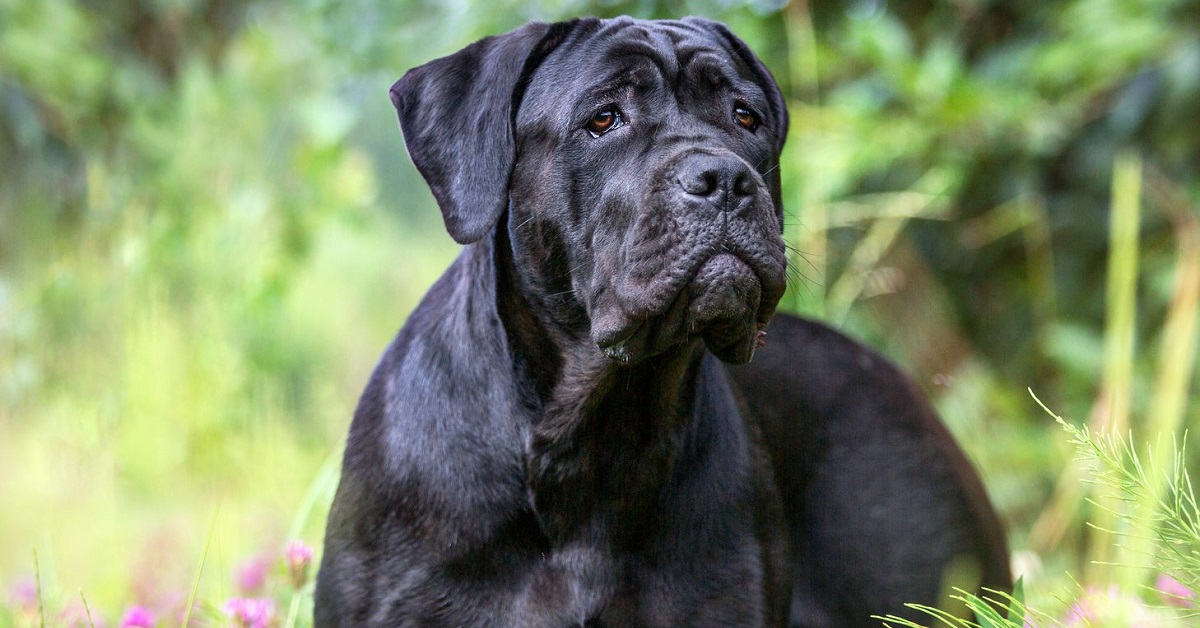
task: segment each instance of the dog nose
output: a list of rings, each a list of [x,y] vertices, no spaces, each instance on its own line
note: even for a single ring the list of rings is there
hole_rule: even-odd
[[[680,169],[678,180],[684,191],[690,195],[702,197],[720,202],[730,200],[730,197],[743,197],[755,194],[757,187],[753,174],[748,166],[741,160],[731,156],[727,157],[708,155],[696,155],[689,158]]]

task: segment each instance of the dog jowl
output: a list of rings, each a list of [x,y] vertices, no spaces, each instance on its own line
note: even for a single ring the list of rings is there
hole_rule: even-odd
[[[702,19],[650,22],[623,18],[528,25],[412,70],[390,89],[409,154],[428,183],[462,253],[418,306],[374,370],[351,425],[338,493],[330,514],[316,597],[315,623],[322,626],[868,626],[872,614],[903,611],[903,602],[933,603],[948,565],[970,558],[985,585],[1006,586],[1003,536],[976,476],[912,385],[877,355],[818,324],[774,313],[786,285],[778,161],[789,121],[780,90],[762,63],[722,25]],[[910,465],[895,465],[877,455],[875,434],[906,455]],[[876,508],[901,510],[892,521],[844,515]],[[820,401],[866,392],[863,404]]]

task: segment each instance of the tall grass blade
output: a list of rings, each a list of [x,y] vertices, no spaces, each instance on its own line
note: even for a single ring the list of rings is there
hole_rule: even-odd
[[[38,619],[40,628],[45,628],[44,600],[40,566],[37,551],[35,548],[33,551],[33,557],[35,572],[35,581],[38,609]]]
[[[1158,438],[1165,434],[1175,437],[1183,426],[1189,390],[1195,367],[1197,312],[1200,299],[1200,222],[1194,208],[1169,202],[1164,205],[1173,222],[1177,243],[1177,257],[1172,298],[1168,308],[1161,338],[1153,392],[1146,420],[1145,437]],[[1119,556],[1119,562],[1145,561],[1154,550],[1158,522],[1152,518],[1139,518],[1124,551]],[[1142,512],[1155,512],[1172,485],[1172,477],[1163,474],[1154,476],[1137,503],[1130,505]],[[1176,483],[1182,463],[1178,450],[1159,446],[1151,453],[1150,468],[1162,470],[1176,468]],[[1176,500],[1184,499],[1176,490]],[[1158,181],[1158,186],[1167,185]],[[1194,498],[1189,490],[1188,497]]]
[[[301,595],[301,591],[293,591],[289,605],[289,609],[284,628],[294,628],[299,615],[299,611]]]
[[[189,624],[191,616],[197,596],[203,571],[214,534],[220,508],[218,505],[213,512],[208,529],[202,555],[193,580],[193,584],[188,599],[185,611],[181,624],[181,628],[186,628]]]
[[[84,594],[81,588],[79,591],[80,596],[89,624],[90,628],[96,628],[96,626],[91,612],[90,607]]]
[[[1102,433],[1125,433],[1129,430],[1132,390],[1132,369],[1134,358],[1138,248],[1142,167],[1140,158],[1131,152],[1117,156],[1114,164],[1109,232],[1109,249],[1106,288],[1105,354],[1101,401],[1102,411],[1095,414],[1093,428]],[[1116,575],[1110,564],[1113,560],[1117,519],[1111,512],[1099,508],[1090,518],[1095,528],[1088,553],[1092,562],[1088,566],[1088,580],[1095,583],[1111,582]],[[1099,502],[1111,504],[1112,492],[1101,484],[1094,492]]]
[[[827,316],[834,321],[843,321],[854,303],[862,294],[866,278],[898,240],[905,226],[913,219],[942,211],[946,207],[948,196],[944,193],[951,185],[951,176],[941,169],[933,169],[924,174],[907,192],[890,196],[891,205],[877,208],[875,212],[876,218],[852,251],[845,268],[830,288],[826,297]]]
[[[289,539],[300,539],[306,524],[318,502],[323,495],[327,495],[336,489],[336,485],[340,474],[339,465],[344,447],[344,443],[339,443],[339,445],[333,448],[312,480],[296,513],[289,528]]]

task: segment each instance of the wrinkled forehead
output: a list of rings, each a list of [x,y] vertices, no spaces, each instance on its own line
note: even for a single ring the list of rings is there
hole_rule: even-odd
[[[752,71],[732,48],[732,44],[718,33],[699,22],[667,20],[650,21],[621,18],[600,21],[576,33],[553,52],[531,78],[526,96],[538,94],[555,96],[559,103],[591,95],[602,99],[605,93],[627,90],[641,91],[661,86],[677,91],[688,89],[724,89],[734,92],[755,106],[766,108],[766,94],[754,80]]]

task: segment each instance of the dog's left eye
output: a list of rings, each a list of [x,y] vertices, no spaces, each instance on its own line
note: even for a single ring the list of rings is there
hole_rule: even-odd
[[[613,106],[608,106],[597,111],[587,123],[587,129],[593,138],[598,138],[603,134],[616,128],[618,128],[624,124],[620,110]]]
[[[741,126],[753,132],[757,129],[760,123],[757,115],[750,109],[740,104],[736,104],[733,110],[733,115],[736,122]]]

